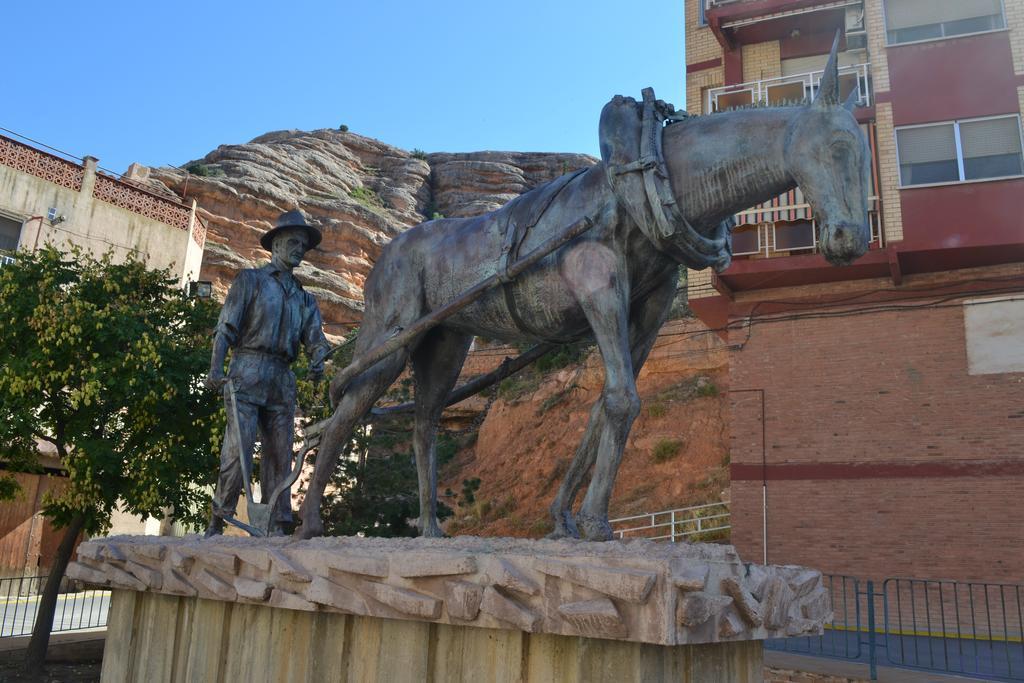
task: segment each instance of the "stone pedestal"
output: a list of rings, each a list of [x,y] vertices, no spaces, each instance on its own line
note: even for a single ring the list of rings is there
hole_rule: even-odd
[[[275,539],[116,537],[83,543],[68,576],[114,589],[102,681],[661,681],[744,683],[762,680],[761,639],[820,633],[832,610],[819,572],[797,567],[763,567],[742,563],[730,546],[665,544],[642,541],[592,543],[463,537],[442,540],[337,538],[306,541]]]

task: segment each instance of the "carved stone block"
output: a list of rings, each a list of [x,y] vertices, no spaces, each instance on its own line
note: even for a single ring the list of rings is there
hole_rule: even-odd
[[[684,595],[677,604],[677,623],[682,626],[692,628],[700,626],[710,618],[716,615],[733,603],[733,599],[729,597],[720,595],[711,595],[701,592],[691,592]]]
[[[499,620],[527,632],[537,632],[541,620],[540,616],[520,604],[514,600],[503,595],[496,589],[488,586],[484,591],[480,609]]]
[[[441,616],[441,601],[428,595],[411,590],[397,587],[382,583],[363,581],[362,586],[364,592],[376,600],[404,614],[433,621]]]
[[[479,612],[484,590],[482,586],[461,580],[450,580],[445,582],[445,602],[449,616],[464,620],[475,620]]]
[[[369,614],[365,599],[359,593],[334,583],[322,577],[314,577],[305,593],[306,600],[331,607],[347,613],[363,615]]]
[[[613,603],[605,598],[595,600],[567,603],[558,607],[558,611],[581,635],[598,638],[617,639],[624,638],[627,634],[627,628]]]
[[[598,544],[570,541],[471,538],[435,539],[326,538],[310,541],[282,538],[115,537],[88,541],[80,545],[78,561],[69,566],[69,577],[98,585],[214,600],[265,604],[282,609],[335,611],[359,615],[541,633],[670,645],[817,634],[832,612],[819,573],[799,567],[763,567],[743,564],[730,546],[658,543],[644,540]]]

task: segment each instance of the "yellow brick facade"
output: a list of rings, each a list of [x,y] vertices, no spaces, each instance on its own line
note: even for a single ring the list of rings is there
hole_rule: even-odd
[[[902,240],[903,234],[899,187],[899,171],[897,163],[895,136],[891,103],[881,103],[876,105],[876,118],[877,152],[885,239],[885,243]]]
[[[686,64],[692,64],[722,59],[723,51],[709,27],[699,25],[699,4],[701,0],[685,0],[686,56]],[[702,94],[705,89],[724,85],[724,70],[722,66],[687,74],[686,85],[686,100],[685,107],[687,111],[694,114],[705,113]]]
[[[718,294],[712,285],[712,270],[710,269],[699,271],[687,269],[687,287],[689,300],[712,297]]]
[[[890,88],[890,81],[886,50],[886,34],[883,5],[883,0],[864,0],[865,26],[867,32],[868,50],[868,56],[871,66],[872,87],[874,92],[888,92]]]
[[[1007,26],[1010,32],[1010,38],[1015,74],[1024,74],[1024,0],[1004,0]]]
[[[781,67],[780,44],[778,40],[742,46],[743,72],[743,81],[747,82],[773,78],[781,76]]]
[[[708,61],[722,57],[723,50],[709,27],[699,25],[699,0],[685,0],[685,20],[686,28],[685,37],[686,63],[690,64]]]
[[[686,88],[687,93],[686,110],[692,114],[710,113],[707,107],[704,93],[706,89],[724,86],[724,71],[722,67],[715,68],[689,74],[687,79]]]

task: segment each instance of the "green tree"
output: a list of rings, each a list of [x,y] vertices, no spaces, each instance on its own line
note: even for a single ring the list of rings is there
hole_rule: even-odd
[[[216,450],[223,427],[217,396],[201,390],[210,355],[210,334],[218,308],[211,302],[188,297],[166,271],[150,271],[137,259],[115,264],[109,254],[99,259],[82,252],[63,253],[49,246],[34,253],[19,253],[15,262],[0,268],[0,441],[0,466],[9,469],[29,469],[37,457],[37,439],[53,445],[68,476],[65,488],[43,500],[43,515],[65,532],[41,598],[36,623],[27,653],[26,668],[31,675],[41,673],[59,587],[77,537],[83,532],[95,535],[109,528],[111,514],[119,505],[131,514],[159,516],[169,506],[178,520],[197,525],[205,517],[210,494],[204,488],[213,482],[218,468]],[[0,491],[12,494],[10,476]]]

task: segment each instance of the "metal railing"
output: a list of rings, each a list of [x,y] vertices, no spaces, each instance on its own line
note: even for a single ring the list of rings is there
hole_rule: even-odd
[[[767,258],[790,255],[794,253],[819,253],[819,246],[817,221],[812,217],[812,207],[807,203],[777,206],[764,205],[745,210],[736,214],[737,227],[733,231],[733,257],[762,255]],[[869,243],[878,248],[884,246],[884,240],[879,197],[869,197],[868,221],[870,234]],[[780,224],[792,229],[794,225],[805,225],[805,235],[780,239],[778,234]],[[778,215],[808,216],[795,221],[777,220]],[[755,239],[744,239],[752,233],[756,233]]]
[[[886,655],[891,663],[910,668],[997,676],[1015,680],[1024,680],[1024,642],[1021,637],[1024,617],[1023,585],[975,583],[890,577],[883,582]]]
[[[0,579],[0,637],[6,637],[30,635],[34,626],[41,593],[48,577],[43,576],[25,576]],[[59,632],[106,627],[111,592],[102,590],[74,590],[70,582],[66,581],[61,588],[54,616],[51,632]]]
[[[872,680],[877,680],[877,665],[1024,682],[1024,585],[903,578],[886,578],[877,592],[874,582],[838,575],[827,575],[824,580],[832,595],[834,617],[822,636],[771,640],[765,642],[769,649],[858,661],[868,665]]]
[[[0,254],[0,267],[2,267],[9,264],[13,264],[15,261],[15,257],[5,254]]]
[[[705,113],[713,112],[756,105],[778,105],[795,104],[813,99],[817,93],[824,70],[820,70],[806,73],[775,77],[709,89],[705,105]],[[857,105],[863,107],[870,107],[872,101],[871,90],[870,63],[863,63],[839,68],[841,94],[844,100],[851,91],[858,91]]]
[[[608,520],[613,526],[613,533],[618,538],[646,538],[650,540],[669,540],[673,542],[680,540],[703,541],[718,540],[727,537],[731,528],[729,502],[724,502],[688,507],[624,517]],[[625,525],[625,528],[615,528],[616,525]]]

